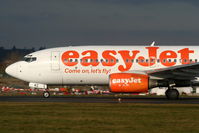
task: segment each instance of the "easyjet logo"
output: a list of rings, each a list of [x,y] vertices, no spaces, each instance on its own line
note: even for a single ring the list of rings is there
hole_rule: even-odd
[[[147,53],[147,57],[145,57],[141,55],[139,50],[118,50],[120,51],[112,50],[106,50],[101,53],[103,55],[101,55],[104,61],[100,61],[98,52],[94,50],[87,50],[80,53],[79,52],[75,50],[71,50],[67,51],[62,54],[62,62],[67,66],[74,66],[78,64],[79,63],[83,66],[97,66],[101,63],[104,66],[115,66],[117,62],[117,60],[116,55],[118,58],[118,54],[122,59],[123,63],[118,65],[118,70],[121,71],[127,71],[133,66],[134,62],[130,61],[135,59],[142,60],[148,60],[148,62],[144,61],[145,62],[139,62],[137,63],[141,66],[148,67],[153,65],[158,62],[155,60],[154,62],[154,59],[159,59],[160,63],[164,66],[172,66],[176,64],[176,62],[174,61],[169,61],[166,59],[175,59],[180,56],[181,62],[182,64],[186,64],[190,63],[188,61],[190,57],[190,54],[194,54],[194,50],[190,50],[189,48],[184,48],[177,51],[169,50],[161,51],[158,55],[158,51],[159,47],[145,47],[146,53]],[[80,61],[74,61],[78,59],[82,60]]]
[[[128,78],[114,79],[112,79],[112,83],[122,83],[126,84],[133,83],[141,83],[141,78],[135,78],[131,77],[130,79]]]

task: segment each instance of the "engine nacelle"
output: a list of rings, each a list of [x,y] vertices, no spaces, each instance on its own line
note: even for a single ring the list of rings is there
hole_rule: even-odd
[[[156,87],[168,87],[168,82],[163,80],[152,79],[146,74],[128,73],[114,73],[109,76],[109,87],[111,92],[125,93],[136,93],[147,92],[149,88],[150,89]]]
[[[147,75],[142,74],[128,73],[113,73],[115,74],[111,74],[109,78],[110,78],[109,81],[109,85],[111,92],[126,92],[130,93],[131,92],[147,92],[149,88],[149,76]]]

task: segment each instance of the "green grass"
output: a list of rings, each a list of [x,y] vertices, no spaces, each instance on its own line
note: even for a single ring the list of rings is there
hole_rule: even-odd
[[[65,132],[70,133],[104,133],[108,132],[119,133],[128,133],[126,132],[135,133],[133,132],[142,133],[199,133],[199,105],[182,105],[174,104],[170,105],[148,104],[134,104],[118,103],[112,104],[96,103],[20,103],[2,102],[0,105],[0,133],[61,133]]]

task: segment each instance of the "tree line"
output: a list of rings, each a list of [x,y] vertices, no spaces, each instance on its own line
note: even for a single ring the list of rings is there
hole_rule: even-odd
[[[5,68],[9,65],[13,63],[23,59],[24,56],[32,52],[35,52],[36,51],[35,48],[25,49],[27,48],[21,49],[15,47],[17,46],[13,46],[13,48],[9,49],[5,49],[4,47],[0,47],[0,74],[5,74]],[[45,47],[40,47],[39,50],[45,49]]]

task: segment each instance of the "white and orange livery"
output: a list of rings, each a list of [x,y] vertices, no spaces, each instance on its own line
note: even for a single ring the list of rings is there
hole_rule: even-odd
[[[199,53],[199,47],[195,46],[147,46],[149,47],[141,46],[74,46],[70,47],[62,47],[43,50],[32,53],[25,56],[23,61],[19,61],[7,67],[6,72],[10,75],[30,83],[30,87],[41,88],[47,88],[48,85],[109,85],[111,92],[146,92],[153,87],[164,86],[169,88],[166,93],[166,96],[171,99],[175,99],[178,98],[179,94],[175,87],[182,86],[191,86],[197,83],[197,77],[199,77],[199,65],[198,61]],[[45,92],[46,98],[49,92]]]

